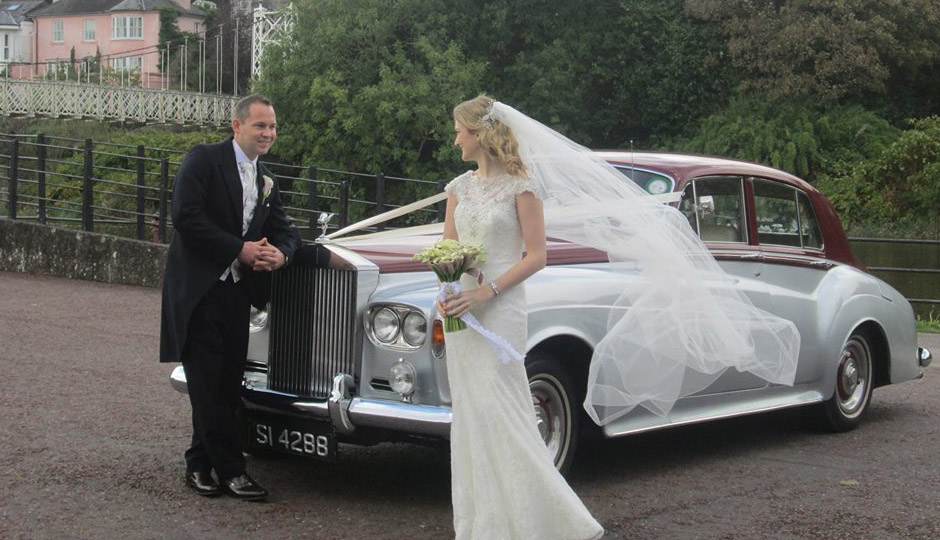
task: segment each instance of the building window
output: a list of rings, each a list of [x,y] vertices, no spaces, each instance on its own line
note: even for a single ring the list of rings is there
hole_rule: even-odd
[[[194,25],[194,33],[198,35],[201,31],[200,24],[199,22],[195,22]]]
[[[59,20],[57,21],[52,21],[52,39],[53,43],[64,43],[64,21]]]
[[[138,16],[115,16],[112,20],[112,39],[142,39],[142,17]]]
[[[3,40],[2,61],[10,61],[10,34],[3,34]]]
[[[95,41],[96,37],[96,21],[93,19],[85,19],[84,22],[84,41]]]
[[[111,59],[111,66],[113,70],[122,71],[139,70],[141,67],[141,56],[132,56],[130,57],[120,57]]]

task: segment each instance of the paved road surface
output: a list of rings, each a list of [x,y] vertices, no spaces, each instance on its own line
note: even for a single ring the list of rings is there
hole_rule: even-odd
[[[189,492],[183,482],[182,452],[189,435],[188,401],[169,387],[167,377],[172,366],[157,364],[159,294],[156,290],[0,272],[0,519],[0,538],[99,539],[434,539],[451,537],[448,457],[432,448],[388,444],[370,448],[345,447],[338,463],[251,457],[249,470],[273,493],[268,503],[245,503],[226,498],[204,499]],[[877,390],[870,416],[860,430],[835,436],[813,428],[802,411],[789,411],[603,442],[584,450],[570,477],[573,486],[608,531],[606,538],[665,539],[809,539],[940,538],[940,377],[932,366],[925,379]],[[940,354],[940,336],[922,334],[923,343]]]

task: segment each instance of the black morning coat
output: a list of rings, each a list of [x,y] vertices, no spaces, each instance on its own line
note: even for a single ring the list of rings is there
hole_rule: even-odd
[[[284,212],[276,183],[267,198],[263,194],[263,176],[274,177],[259,161],[256,182],[259,195],[254,214],[246,234],[242,235],[243,209],[242,189],[232,139],[223,142],[196,146],[186,156],[175,178],[172,203],[172,219],[175,232],[169,248],[163,282],[160,352],[160,362],[180,362],[186,340],[189,321],[196,306],[240,252],[244,241],[257,241],[264,237],[290,259],[300,244],[299,233]],[[245,279],[251,304],[260,309],[267,303],[270,287],[270,272],[256,272],[242,266],[241,279]]]

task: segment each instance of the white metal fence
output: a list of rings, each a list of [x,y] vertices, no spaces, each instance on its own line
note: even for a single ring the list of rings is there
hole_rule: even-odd
[[[0,114],[7,116],[17,115],[86,118],[154,123],[213,125],[227,125],[231,120],[233,108],[239,97],[224,95],[146,89],[70,82],[34,81],[11,79],[0,79]]]

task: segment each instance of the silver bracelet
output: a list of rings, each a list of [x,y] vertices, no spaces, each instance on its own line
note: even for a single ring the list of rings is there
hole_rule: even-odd
[[[499,296],[500,292],[500,291],[496,283],[491,281],[489,284],[495,296]]]

